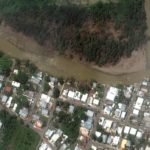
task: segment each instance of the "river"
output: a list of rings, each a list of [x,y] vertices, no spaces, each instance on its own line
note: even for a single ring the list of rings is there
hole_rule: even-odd
[[[40,54],[37,52],[42,52],[43,47],[39,46],[36,42],[26,41],[26,39],[18,39],[14,42],[18,45],[22,45],[24,42],[24,50],[19,48],[12,42],[10,42],[9,36],[13,36],[12,33],[1,31],[0,34],[0,50],[4,52],[12,57],[20,59],[28,59],[41,69],[43,71],[45,71],[53,75],[58,76],[70,77],[74,77],[80,80],[87,80],[94,79],[101,83],[112,84],[121,83],[128,84],[137,82],[141,80],[146,77],[150,77],[150,69],[149,71],[150,65],[150,49],[149,51],[150,45],[150,40],[148,43],[147,41],[146,49],[145,47],[147,54],[147,70],[134,73],[133,73],[117,75],[113,75],[106,73],[100,71],[90,67],[90,66],[83,64],[79,62],[68,59],[63,56],[56,55],[54,56],[48,56]],[[146,0],[145,6],[147,15],[147,21],[148,29],[146,33],[150,36],[150,1]],[[33,53],[29,53],[28,48],[33,50]]]

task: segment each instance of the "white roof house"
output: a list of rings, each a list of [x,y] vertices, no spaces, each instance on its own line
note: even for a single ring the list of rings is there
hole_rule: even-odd
[[[17,108],[17,103],[15,103],[12,109],[13,112],[15,112]]]
[[[75,92],[71,91],[68,92],[68,97],[72,99],[74,98]]]
[[[123,128],[122,127],[118,127],[117,129],[117,133],[120,135],[122,135]]]
[[[115,136],[113,139],[113,140],[112,144],[116,146],[119,144],[120,138],[119,136]]]
[[[8,101],[6,103],[6,107],[9,108],[11,104],[13,97],[9,97]]]
[[[128,134],[130,130],[130,127],[129,126],[125,126],[124,131],[125,134]]]
[[[126,115],[126,112],[122,112],[121,114],[121,118],[124,119]]]
[[[60,135],[56,133],[55,135],[54,133],[50,140],[50,143],[54,145],[56,141],[60,138]]]
[[[68,89],[65,89],[62,94],[63,96],[67,96],[68,93]]]
[[[90,110],[86,110],[88,111],[86,113],[88,117],[93,117],[94,116],[94,112]]]
[[[22,108],[21,110],[20,108],[19,114],[21,118],[25,119],[27,117],[28,113],[28,109],[26,108]]]
[[[81,97],[81,93],[78,91],[76,91],[74,95],[74,99],[80,101]]]
[[[39,148],[39,150],[52,150],[48,145],[48,143],[47,145],[44,141]]]
[[[147,145],[145,150],[150,150],[150,147],[148,146]]]
[[[2,103],[6,103],[6,102],[8,98],[6,95],[3,95],[2,98]]]
[[[133,128],[130,129],[130,134],[132,135],[136,135],[137,129]]]
[[[105,124],[104,122],[103,127],[105,129],[110,129],[112,125],[113,121],[111,120],[105,120]]]
[[[139,110],[135,109],[133,109],[133,114],[137,116],[139,115]]]
[[[110,115],[112,111],[112,106],[106,106],[104,109],[104,114]]]
[[[98,139],[102,134],[102,133],[98,131],[95,131],[95,135]]]
[[[14,69],[13,73],[17,75],[19,72],[19,70],[18,69]]]
[[[93,102],[94,105],[98,106],[99,104],[99,100],[98,99],[94,99]]]
[[[81,98],[82,103],[83,102],[86,102],[88,97],[88,94],[83,94]]]
[[[19,82],[13,81],[12,82],[12,86],[18,88],[19,88],[21,84]]]
[[[1,120],[0,121],[0,130],[3,124]]]
[[[42,94],[40,100],[42,101],[46,101],[44,102],[49,103],[50,101],[50,96],[46,95],[47,94]]]
[[[139,139],[142,138],[143,133],[139,131],[136,133],[136,137]]]
[[[116,96],[118,95],[118,89],[114,87],[110,87],[110,88],[107,94],[106,99],[112,101],[114,101]]]
[[[43,116],[48,117],[49,110],[48,112],[48,110],[43,108],[41,112]]]
[[[48,129],[45,133],[45,137],[48,139],[51,137],[54,132],[54,130],[52,130]]]
[[[91,149],[93,150],[97,150],[97,147],[93,145],[91,145]]]
[[[144,99],[140,97],[138,97],[135,105],[134,108],[140,110],[142,106]]]

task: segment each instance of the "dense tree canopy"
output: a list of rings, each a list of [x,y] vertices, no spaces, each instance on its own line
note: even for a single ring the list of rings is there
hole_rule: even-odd
[[[0,0],[0,12],[3,19],[10,25],[14,27],[17,31],[21,31],[27,35],[34,37],[40,44],[49,45],[53,45],[54,48],[59,50],[62,54],[66,49],[72,50],[71,52],[79,54],[83,56],[88,61],[93,61],[97,64],[102,65],[108,63],[115,64],[119,60],[121,56],[130,56],[133,50],[135,50],[145,42],[146,40],[145,32],[146,28],[146,21],[144,6],[144,0],[119,0],[118,3],[105,3],[99,2],[95,4],[89,6],[65,5],[56,5],[54,0]]]
[[[0,120],[2,121],[3,125],[1,129],[0,136],[1,137],[0,144],[0,149],[3,150],[10,150],[8,149],[15,150],[28,150],[32,149],[32,150],[36,149],[36,147],[40,139],[40,138],[35,132],[21,124],[21,122],[14,116],[12,116],[5,111],[0,111]]]

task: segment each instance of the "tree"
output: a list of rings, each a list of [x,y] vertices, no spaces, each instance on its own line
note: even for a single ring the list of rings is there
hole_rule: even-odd
[[[21,83],[22,84],[26,84],[28,80],[28,75],[24,72],[20,71],[17,75],[14,76],[14,80]]]
[[[0,58],[0,70],[3,74],[8,75],[10,72],[12,64],[12,61],[8,56],[4,55],[1,57]]]
[[[60,95],[60,90],[56,87],[55,87],[53,92],[53,96],[54,98],[58,98]]]

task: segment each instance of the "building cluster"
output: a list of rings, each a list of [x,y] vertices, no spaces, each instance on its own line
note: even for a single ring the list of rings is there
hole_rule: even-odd
[[[38,71],[32,74],[32,73],[27,72],[28,79],[25,84],[24,81],[17,80],[14,76],[17,76],[22,69],[20,70],[14,66],[9,77],[0,74],[0,104],[13,114],[15,114],[26,122],[29,126],[42,135],[42,143],[40,143],[39,150],[49,150],[53,149],[64,150],[81,150],[88,149],[95,150],[104,149],[110,150],[117,149],[121,150],[136,149],[137,144],[141,150],[149,150],[148,144],[150,143],[150,83],[149,79],[145,79],[140,83],[132,85],[114,85],[112,86],[99,84],[93,81],[93,85],[88,90],[82,91],[77,87],[72,87],[67,81],[61,86],[57,78],[50,76],[45,73]],[[63,115],[71,119],[64,125],[65,129],[70,125],[77,125],[75,130],[79,133],[74,143],[70,143],[71,139],[59,123],[64,121],[58,119]],[[56,86],[60,91],[60,95],[58,98],[54,98],[53,94],[55,89]],[[48,91],[44,92],[44,86],[48,87]],[[63,102],[63,104],[57,105],[57,102]],[[81,114],[86,118],[79,118]],[[2,122],[0,122],[0,129],[2,126]],[[48,78],[45,80],[45,75]],[[73,149],[72,145],[75,145]]]

